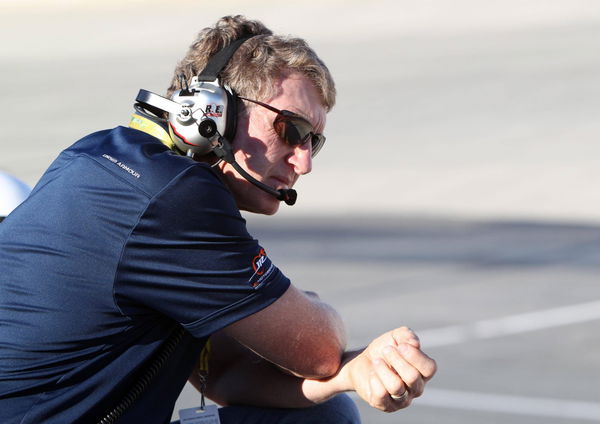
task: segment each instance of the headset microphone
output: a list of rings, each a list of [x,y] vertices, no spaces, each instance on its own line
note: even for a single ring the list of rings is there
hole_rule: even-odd
[[[245,179],[257,187],[274,196],[280,201],[284,201],[287,205],[291,206],[295,204],[297,199],[297,192],[293,189],[275,189],[259,181],[251,175],[239,165],[235,159],[231,146],[227,140],[223,137],[219,137],[218,144],[213,149],[214,154],[219,158],[232,165],[233,168]]]
[[[288,205],[294,205],[297,198],[297,194],[296,190],[292,189],[281,189],[277,190],[257,180],[246,172],[237,162],[230,163],[237,172],[241,174],[245,179],[259,188],[276,197],[278,200],[283,201]]]

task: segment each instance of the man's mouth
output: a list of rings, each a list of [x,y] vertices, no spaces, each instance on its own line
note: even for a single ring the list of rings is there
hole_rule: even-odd
[[[271,179],[274,183],[276,189],[287,189],[291,188],[292,184],[289,179],[288,179],[281,177],[272,177]]]

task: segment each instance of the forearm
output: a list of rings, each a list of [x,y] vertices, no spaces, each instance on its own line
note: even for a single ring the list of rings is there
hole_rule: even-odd
[[[330,378],[318,380],[301,378],[289,374],[261,358],[248,351],[248,356],[243,360],[230,365],[225,371],[211,377],[209,373],[206,391],[207,397],[222,405],[229,405],[240,404],[267,407],[276,407],[291,408],[308,407],[323,402],[340,393],[353,389],[347,373],[343,371],[347,362],[354,357],[355,353],[345,353],[340,371]],[[189,380],[197,387],[197,383],[193,377]]]
[[[386,333],[375,339],[363,350],[345,353],[341,356],[338,369],[331,377],[320,379],[303,378],[291,375],[224,334],[216,334],[213,338],[215,348],[209,362],[208,382],[205,393],[207,397],[222,405],[233,405],[238,404],[268,407],[285,407],[290,408],[307,407],[323,402],[340,393],[348,391],[356,391],[361,398],[375,408],[390,412],[407,407],[414,398],[422,394],[425,384],[435,374],[437,367],[435,362],[420,350],[420,343],[414,333],[405,326]],[[198,388],[198,379],[193,377],[189,380]]]

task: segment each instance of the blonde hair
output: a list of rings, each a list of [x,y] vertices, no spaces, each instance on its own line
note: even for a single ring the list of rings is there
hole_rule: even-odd
[[[240,15],[223,17],[214,26],[203,29],[192,44],[186,55],[176,67],[167,95],[169,97],[177,90],[181,90],[180,74],[189,83],[192,77],[199,74],[212,56],[224,47],[240,37],[254,35],[240,46],[221,73],[221,82],[231,87],[240,96],[264,101],[274,97],[277,93],[279,79],[291,73],[301,74],[311,81],[319,93],[324,107],[329,111],[335,104],[336,90],[332,76],[324,63],[302,38],[275,35],[259,21],[250,20]]]

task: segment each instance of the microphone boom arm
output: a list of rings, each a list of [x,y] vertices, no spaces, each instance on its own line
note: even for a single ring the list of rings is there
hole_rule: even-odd
[[[294,205],[297,199],[297,192],[293,189],[281,189],[277,190],[259,181],[253,177],[238,164],[233,154],[231,147],[226,139],[219,137],[217,146],[214,147],[213,151],[218,158],[223,160],[232,165],[237,172],[245,179],[257,187],[270,194],[276,197],[278,200],[283,201],[288,205]]]

